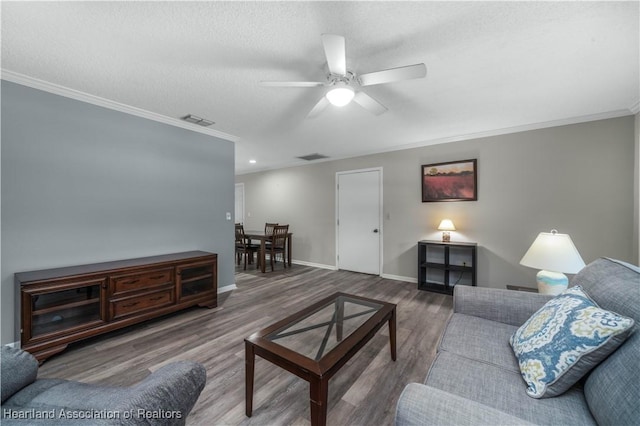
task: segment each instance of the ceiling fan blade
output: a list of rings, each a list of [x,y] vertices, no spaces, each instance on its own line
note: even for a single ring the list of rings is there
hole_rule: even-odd
[[[387,108],[383,105],[365,93],[360,91],[356,93],[353,100],[367,110],[376,115],[379,115],[387,111]]]
[[[346,56],[345,39],[343,36],[328,34],[322,34],[322,41],[328,66],[330,73],[340,75],[346,75]]]
[[[400,67],[386,70],[363,74],[358,76],[359,81],[361,86],[366,86],[380,84],[425,77],[427,72],[425,64],[423,63],[413,65]]]
[[[307,118],[313,118],[320,114],[324,109],[328,106],[329,102],[325,95],[323,96],[309,113],[308,112]]]
[[[258,85],[265,87],[316,87],[323,86],[326,84],[322,82],[305,82],[283,81],[260,81]]]

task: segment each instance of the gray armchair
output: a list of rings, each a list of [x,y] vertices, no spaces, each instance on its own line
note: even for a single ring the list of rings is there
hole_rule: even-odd
[[[58,424],[127,425],[184,425],[187,417],[198,398],[206,382],[206,370],[201,364],[188,361],[178,361],[167,365],[154,372],[139,383],[130,387],[111,387],[88,384],[59,379],[37,379],[38,363],[32,355],[22,350],[3,346],[1,354],[2,425],[18,424],[22,426],[30,424],[54,425]]]

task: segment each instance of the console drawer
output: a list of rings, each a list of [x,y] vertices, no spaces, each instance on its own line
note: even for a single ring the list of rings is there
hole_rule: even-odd
[[[141,295],[128,297],[117,300],[112,300],[110,303],[110,319],[116,319],[128,315],[141,312],[160,307],[170,305],[174,303],[174,288],[168,288],[163,290],[147,293]]]
[[[122,275],[111,277],[113,291],[113,295],[134,291],[140,289],[159,286],[169,284],[173,282],[173,268],[166,268],[147,272],[140,272],[126,275]]]

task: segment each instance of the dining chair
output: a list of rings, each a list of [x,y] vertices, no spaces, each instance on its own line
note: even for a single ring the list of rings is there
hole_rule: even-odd
[[[265,235],[271,235],[273,232],[273,228],[276,226],[278,226],[278,223],[272,223],[266,222],[265,225],[264,229]]]
[[[259,250],[259,246],[250,243],[247,239],[244,233],[244,229],[242,224],[235,224],[235,248],[237,260],[237,265],[240,265],[241,258],[244,257],[244,270],[246,270],[248,259],[250,264],[253,263],[254,252],[255,254]]]
[[[273,230],[275,226],[278,226],[278,223],[271,223],[267,222],[266,221],[264,230],[265,236],[269,236],[269,237],[273,234]],[[271,248],[271,240],[270,238],[265,241],[265,247],[267,252],[269,252]]]
[[[271,243],[268,249],[266,249],[270,254],[271,271],[274,271],[274,262],[277,262],[276,258],[277,254],[281,254],[283,262],[285,269],[287,266],[285,256],[289,225],[274,225],[271,239]]]

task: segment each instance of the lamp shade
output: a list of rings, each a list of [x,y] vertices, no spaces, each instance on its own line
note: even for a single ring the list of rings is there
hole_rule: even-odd
[[[338,82],[333,89],[326,93],[326,97],[332,105],[340,107],[346,105],[351,102],[355,95],[354,90],[350,87],[344,83]]]
[[[450,219],[443,219],[440,223],[437,229],[443,231],[455,231],[456,229],[453,223]]]
[[[568,234],[559,234],[555,229],[548,233],[543,232],[539,234],[523,257],[520,262],[521,265],[533,268],[557,272],[574,274],[580,271],[585,265],[585,264]]]

